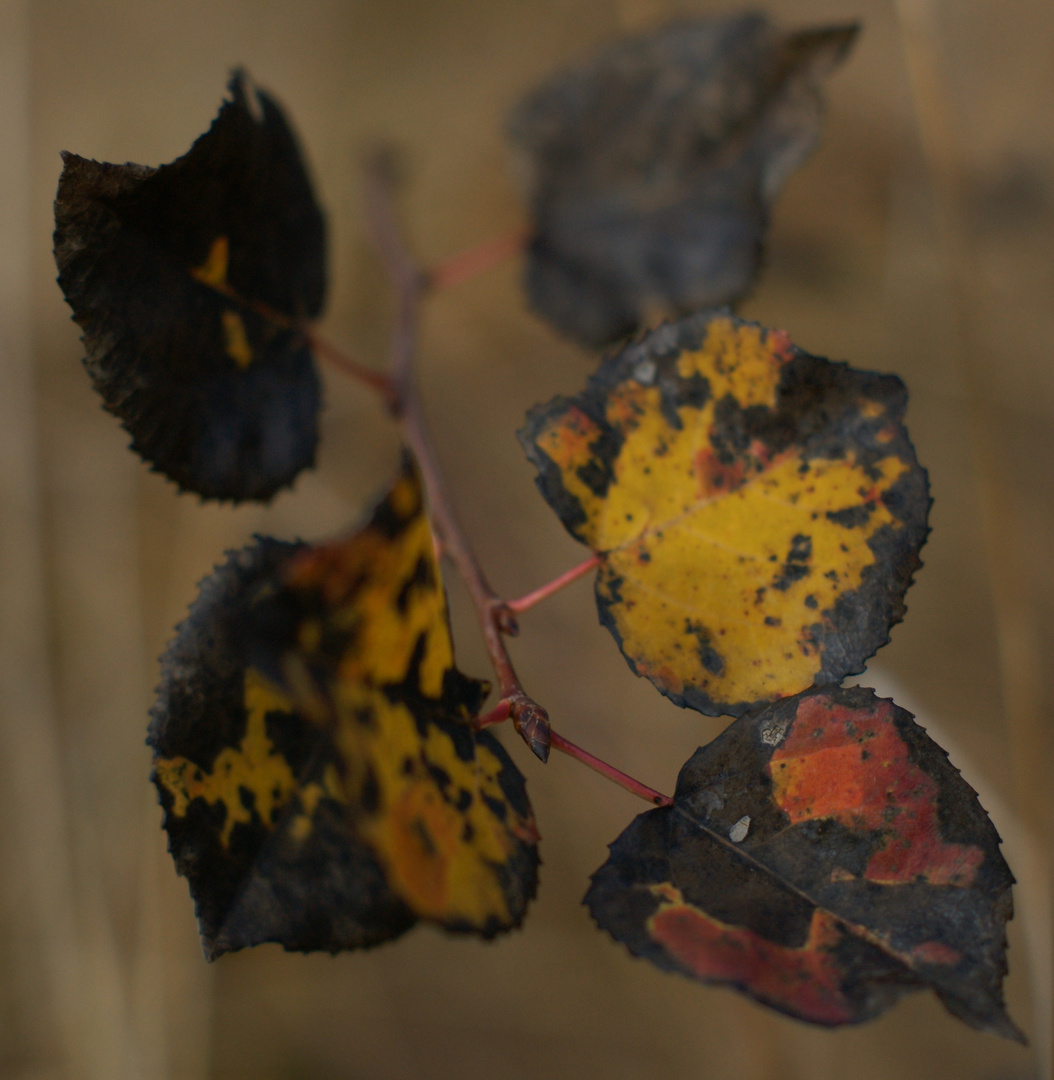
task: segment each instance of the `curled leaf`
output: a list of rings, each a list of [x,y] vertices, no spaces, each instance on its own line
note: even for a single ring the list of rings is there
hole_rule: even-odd
[[[901,422],[907,395],[900,380],[811,356],[792,345],[785,335],[721,314],[702,314],[658,329],[604,361],[581,394],[532,409],[519,438],[539,472],[538,487],[570,532],[601,556],[596,588],[599,613],[635,673],[646,676],[671,700],[710,715],[740,714],[751,706],[859,672],[904,613],[903,600],[927,532],[928,484]]]
[[[520,104],[508,122],[536,231],[528,259],[526,285],[532,305],[560,329],[590,344],[603,344],[634,331],[656,310],[681,314],[734,301],[749,291],[757,272],[769,208],[785,180],[815,146],[821,125],[823,79],[845,56],[858,28],[846,25],[787,33],[774,28],[763,15],[750,14],[720,19],[682,21],[612,45],[591,60],[554,77]]]
[[[683,766],[672,805],[640,815],[611,847],[611,858],[595,875],[585,900],[597,922],[638,956],[706,983],[727,984],[792,1017],[827,1025],[859,1022],[877,1016],[908,990],[930,987],[953,1014],[978,1029],[1024,1041],[1004,1008],[1005,924],[1012,914],[1012,876],[999,851],[999,837],[973,792],[941,750],[903,709],[863,688],[812,690],[743,716]]]
[[[149,740],[155,751],[154,774],[177,867],[189,880],[207,956],[271,940],[299,950],[357,948],[398,936],[418,919],[488,937],[519,924],[537,885],[537,835],[522,776],[495,738],[470,726],[487,688],[455,669],[446,606],[416,469],[409,463],[366,527],[344,539],[313,547],[264,540],[232,557],[203,584],[200,596],[163,660],[163,679]]]
[[[241,72],[231,78],[230,95],[210,128],[183,157],[159,168],[101,163],[66,153],[55,204],[55,252],[60,285],[83,332],[86,366],[106,408],[120,418],[137,453],[184,489],[215,499],[266,500],[314,462],[320,392],[314,362],[295,324],[320,314],[325,290],[325,228],[293,135],[278,105],[266,93],[249,91]]]

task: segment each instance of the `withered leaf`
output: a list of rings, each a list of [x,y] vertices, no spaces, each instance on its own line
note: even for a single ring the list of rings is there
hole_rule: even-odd
[[[682,22],[612,45],[587,62],[554,77],[520,104],[508,124],[536,231],[527,263],[526,286],[532,305],[561,330],[590,344],[603,344],[638,329],[656,310],[679,314],[733,302],[749,291],[757,272],[770,206],[786,179],[812,149],[819,136],[822,110],[821,83],[847,52],[858,28],[846,25],[787,33],[776,29],[760,14]]]
[[[357,948],[398,936],[418,919],[488,937],[519,924],[537,885],[537,835],[522,776],[495,738],[470,726],[487,688],[455,669],[446,604],[416,470],[410,460],[366,527],[338,541],[313,547],[263,539],[235,554],[208,579],[163,661],[163,677],[149,738],[155,752],[154,775],[177,868],[190,882],[207,957],[270,940],[298,950]]]
[[[583,392],[533,409],[519,438],[539,472],[538,487],[571,533],[601,556],[595,591],[601,621],[610,629],[632,670],[647,677],[673,701],[711,715],[740,714],[753,705],[858,673],[904,613],[903,596],[919,563],[929,503],[927,481],[901,422],[907,395],[898,378],[861,371],[802,352],[782,333],[712,312],[665,325],[604,361]]]
[[[585,900],[597,922],[638,956],[707,983],[727,984],[790,1016],[829,1026],[875,1017],[908,990],[930,987],[953,1014],[975,1028],[1024,1041],[1004,1009],[1005,924],[1012,914],[1012,876],[1000,853],[998,835],[968,784],[908,713],[863,687],[808,692],[744,715],[682,767],[673,804],[640,815],[611,847],[611,858],[595,875]]]
[[[85,363],[96,390],[132,437],[132,448],[182,489],[223,500],[268,499],[313,462],[318,436],[319,382],[313,359],[294,323],[320,314],[325,290],[325,227],[294,137],[280,108],[267,94],[249,89],[240,71],[230,79],[230,95],[212,125],[180,159],[159,168],[101,163],[66,153],[55,205],[55,252],[60,285],[84,333]]]

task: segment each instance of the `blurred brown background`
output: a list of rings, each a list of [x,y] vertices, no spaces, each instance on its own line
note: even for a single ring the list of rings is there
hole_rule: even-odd
[[[1054,6],[1047,0],[773,0],[767,8],[789,26],[861,18],[865,28],[852,57],[829,84],[829,114],[821,149],[790,182],[776,209],[767,269],[745,311],[814,352],[901,374],[913,392],[909,423],[934,489],[933,532],[906,620],[864,681],[890,689],[944,742],[995,818],[1019,882],[1010,940],[1009,1009],[1034,1040],[1028,1050],[970,1031],[921,993],[865,1028],[829,1033],[776,1017],[728,990],[703,988],[634,960],[593,927],[579,899],[611,840],[644,805],[564,758],[542,767],[505,735],[528,779],[544,838],[541,892],[522,931],[489,946],[421,929],[370,954],[299,957],[269,946],[206,966],[199,952],[190,901],[165,852],[143,738],[158,654],[206,571],[254,530],[313,538],[347,526],[395,465],[396,439],[375,401],[329,372],[320,465],[267,509],[200,507],[131,457],[123,433],[93,397],[50,256],[51,206],[63,148],[104,160],[159,164],[180,155],[213,118],[236,62],[282,99],[299,129],[330,219],[332,285],[325,332],[371,363],[383,363],[390,297],[362,239],[357,162],[371,139],[393,137],[406,151],[405,221],[416,250],[429,261],[522,223],[522,208],[508,175],[500,125],[511,103],[549,71],[606,38],[682,13],[724,10],[706,0],[302,0],[296,5],[268,0],[0,0],[0,1078],[14,1080],[399,1080],[406,1078],[720,1078],[812,1080],[951,1077],[1010,1080],[1049,1076],[1051,1027],[1050,868],[1054,612],[1054,301]],[[583,557],[539,497],[512,433],[531,404],[580,387],[595,358],[559,339],[524,309],[515,260],[428,303],[420,372],[457,502],[497,588],[512,596],[534,587]],[[564,733],[665,791],[681,763],[722,724],[680,711],[631,675],[595,616],[588,583],[582,582],[527,616],[513,651],[524,681]],[[478,675],[488,670],[463,593],[450,581],[461,666]]]

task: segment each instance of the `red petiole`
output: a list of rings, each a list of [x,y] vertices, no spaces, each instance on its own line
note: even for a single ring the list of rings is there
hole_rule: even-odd
[[[588,766],[633,794],[657,806],[672,805],[673,799],[653,789],[619,770],[586,751],[554,731],[550,731],[551,743],[552,747]]]
[[[490,726],[501,723],[509,719],[511,714],[510,702],[506,699],[502,699],[494,709],[482,714],[476,718],[473,725],[478,731]]]
[[[548,583],[517,599],[505,602],[505,607],[514,614],[523,613],[542,601],[553,595],[600,565],[601,559],[600,555],[593,555]]]
[[[523,251],[529,241],[529,232],[523,228],[494,237],[461,252],[437,264],[427,271],[427,281],[430,288],[437,291],[462,283],[497,265],[506,259]]]

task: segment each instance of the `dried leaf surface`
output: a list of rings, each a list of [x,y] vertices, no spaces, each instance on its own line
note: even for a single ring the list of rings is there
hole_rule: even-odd
[[[636,955],[704,982],[730,985],[791,1016],[828,1026],[874,1018],[908,990],[930,987],[952,1013],[975,1028],[1023,1040],[1005,1011],[1001,987],[1006,971],[1005,923],[1012,913],[1011,875],[999,851],[999,837],[973,792],[941,750],[902,708],[856,687],[808,692],[745,715],[692,757],[681,771],[673,805],[641,814],[611,847],[611,858],[594,876],[586,901],[598,923]]]
[[[398,936],[418,919],[488,937],[519,924],[537,885],[537,835],[522,776],[495,738],[470,727],[487,687],[455,669],[446,605],[416,472],[410,462],[366,527],[343,540],[314,547],[264,540],[232,557],[203,584],[200,596],[164,659],[162,686],[149,737],[155,752],[154,775],[177,868],[190,880],[207,956],[271,940],[300,950],[356,948]]]
[[[785,33],[772,26],[764,16],[753,14],[721,19],[685,21],[614,44],[589,61],[559,75],[533,93],[514,111],[509,124],[535,227],[525,280],[532,305],[560,329],[590,344],[602,344],[637,330],[655,310],[680,314],[732,302],[747,293],[756,275],[770,206],[786,178],[814,146],[821,127],[823,78],[843,59],[857,31],[852,25]]]
[[[676,702],[711,715],[741,713],[751,706],[859,672],[904,613],[904,600],[926,533],[927,481],[901,422],[907,396],[899,379],[849,368],[800,351],[782,334],[724,315],[703,314],[660,328],[603,362],[582,393],[533,409],[519,438],[539,472],[538,487],[571,533],[602,556],[595,589],[601,621],[611,630],[631,667]]]
[[[217,500],[267,499],[313,462],[318,435],[319,382],[310,353],[291,322],[319,315],[325,291],[325,228],[296,141],[279,107],[268,95],[247,89],[245,75],[236,73],[217,119],[184,156],[159,168],[101,163],[66,153],[55,206],[55,255],[62,289],[84,334],[85,364],[107,409],[120,417],[136,452],[183,488]],[[285,325],[259,315],[254,303],[276,313]]]

